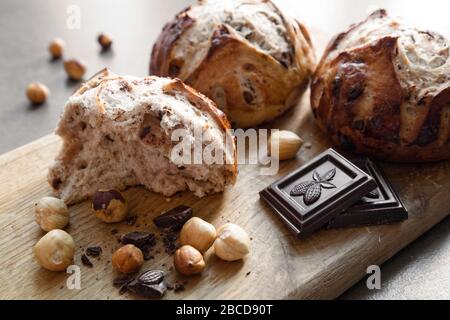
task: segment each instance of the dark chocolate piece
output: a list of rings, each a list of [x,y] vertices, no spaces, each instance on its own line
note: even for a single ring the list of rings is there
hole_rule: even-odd
[[[154,222],[157,227],[163,230],[169,229],[174,231],[176,230],[180,230],[186,221],[187,222],[192,216],[192,208],[184,205],[180,205],[165,212],[153,219]]]
[[[355,165],[373,177],[377,184],[377,188],[367,194],[358,202],[329,222],[327,228],[339,228],[353,226],[386,224],[404,220],[408,218],[408,213],[399,197],[381,169],[373,162],[367,158],[351,160]]]
[[[377,186],[373,178],[332,149],[328,149],[307,163],[285,177],[275,182],[260,192],[261,197],[282,219],[285,224],[299,237],[313,232],[326,224],[332,219],[357,202],[365,195],[374,190]]]
[[[91,246],[93,247],[88,247],[86,250],[86,255],[92,257],[98,257],[100,256],[102,252],[102,248],[98,246]]]
[[[146,298],[161,298],[167,290],[166,284],[164,280],[165,274],[162,270],[148,270],[143,273],[136,279],[127,285],[127,289],[139,296]]]

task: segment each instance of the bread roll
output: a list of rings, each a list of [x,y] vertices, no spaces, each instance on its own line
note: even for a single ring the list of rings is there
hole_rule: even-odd
[[[442,33],[421,29],[388,16],[385,10],[379,10],[370,15],[366,20],[352,26],[346,31],[336,36],[326,50],[319,64],[312,83],[311,92],[311,106],[319,124],[327,133],[335,145],[339,146],[346,150],[369,155],[386,160],[409,162],[431,161],[450,158],[450,81],[449,36],[448,32]]]
[[[297,103],[308,84],[314,67],[314,56],[310,38],[306,28],[296,21],[282,14],[272,2],[263,0],[211,0],[202,1],[178,14],[175,19],[166,25],[153,47],[151,58],[150,73],[154,75],[177,77],[215,101],[218,107],[224,111],[235,127],[251,127],[275,118]]]

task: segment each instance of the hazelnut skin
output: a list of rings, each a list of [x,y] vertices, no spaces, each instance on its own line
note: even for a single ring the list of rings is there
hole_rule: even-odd
[[[35,204],[35,218],[38,225],[45,231],[49,231],[55,229],[63,229],[69,222],[69,212],[68,208],[64,202],[60,199],[52,197],[43,197],[39,202]]]
[[[128,207],[126,202],[122,194],[118,191],[113,189],[109,190],[103,189],[105,190],[100,190],[95,193],[92,199],[92,207],[95,212],[96,216],[104,222],[109,223],[119,222],[123,220],[126,216],[128,212]]]
[[[213,243],[216,238],[216,231],[215,227],[211,224],[197,217],[193,217],[186,222],[183,226],[180,233],[180,241],[181,245],[189,245],[195,248],[201,252],[206,252]]]
[[[102,48],[102,50],[106,50],[110,49],[110,48],[112,44],[112,39],[106,34],[102,33],[98,36],[97,40],[100,45]]]
[[[131,244],[128,244],[115,251],[112,257],[112,264],[114,268],[118,271],[122,273],[133,273],[139,270],[142,266],[144,262],[143,252],[137,247]]]
[[[28,99],[32,104],[37,105],[43,104],[47,99],[50,93],[48,87],[41,83],[37,82],[33,82],[28,85],[26,89],[26,95]]]
[[[227,223],[218,229],[217,232],[218,236],[214,243],[214,251],[217,256],[222,259],[228,261],[233,261],[241,259],[247,255],[250,251],[250,240],[245,230],[239,226],[231,223]]]
[[[75,250],[75,244],[72,237],[65,231],[59,229],[55,229],[50,231],[40,239],[34,247],[34,255],[40,265],[46,269],[53,271],[63,271],[72,263]]]
[[[81,80],[86,72],[86,67],[84,63],[80,61],[74,60],[76,59],[72,59],[70,60],[66,60],[64,63],[64,68],[69,78],[76,81]]]
[[[48,49],[53,59],[58,59],[62,57],[64,49],[65,44],[63,40],[59,38],[56,38],[51,41],[48,47]]]
[[[184,245],[175,252],[174,257],[174,267],[180,274],[190,276],[188,275],[193,275],[202,273],[205,268],[205,262],[202,255],[198,250],[193,247],[189,245]]]

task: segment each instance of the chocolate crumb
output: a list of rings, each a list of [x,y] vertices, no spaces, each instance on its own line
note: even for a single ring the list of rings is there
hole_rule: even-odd
[[[250,271],[246,273],[246,277],[250,275],[252,273]]]
[[[182,283],[175,283],[174,290],[175,293],[180,292],[185,290],[185,285]]]
[[[86,250],[86,255],[92,257],[98,257],[100,256],[102,252],[102,248],[99,246],[91,246],[93,247],[88,247]]]
[[[125,224],[130,225],[130,226],[135,224],[137,220],[138,217],[135,215],[131,215],[133,216],[129,216],[125,219],[124,223],[125,221]]]
[[[92,263],[86,255],[87,254],[83,254],[81,257],[81,261],[84,266],[91,268],[93,267],[93,264]]]

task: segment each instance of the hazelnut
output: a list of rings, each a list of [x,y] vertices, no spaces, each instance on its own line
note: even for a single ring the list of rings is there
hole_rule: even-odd
[[[48,49],[53,59],[58,59],[62,57],[64,49],[65,44],[63,40],[59,38],[56,38],[51,41],[48,47]]]
[[[63,229],[69,222],[69,213],[68,208],[65,203],[61,200],[57,198],[51,197],[45,197],[38,201],[35,205],[35,219],[38,225],[45,231],[49,231],[55,229]]]
[[[102,33],[97,37],[98,42],[102,48],[102,50],[107,50],[111,47],[112,43],[112,39],[106,34]]]
[[[195,248],[201,252],[206,252],[213,243],[216,237],[216,231],[215,227],[211,224],[197,217],[193,217],[186,222],[183,226],[180,233],[180,241],[181,245],[189,245]]]
[[[112,266],[118,271],[124,273],[133,273],[139,270],[142,266],[144,262],[143,252],[137,247],[131,244],[128,244],[115,251],[112,257]]]
[[[70,79],[79,81],[84,75],[86,71],[86,67],[84,63],[76,60],[75,59],[71,59],[64,62],[64,68],[66,72]]]
[[[48,97],[50,93],[48,87],[41,83],[37,82],[33,82],[28,85],[26,89],[26,95],[29,100],[32,104],[38,105],[44,103]]]
[[[34,247],[34,254],[39,264],[46,269],[53,271],[63,271],[72,263],[75,249],[75,244],[72,237],[65,231],[59,229],[55,229],[50,231],[40,239]]]
[[[128,212],[128,207],[126,202],[124,198],[120,192],[116,190],[98,190],[94,195],[92,199],[92,207],[95,212],[96,216],[103,221],[107,223],[111,223],[118,222],[122,221],[126,216]]]
[[[228,261],[233,261],[241,259],[245,256],[250,252],[250,240],[245,230],[243,230],[240,226],[231,223],[227,223],[217,230],[218,236],[214,243],[214,251],[217,256],[222,259]]]
[[[296,154],[304,142],[303,139],[293,132],[285,130],[280,130],[282,131],[277,131],[272,134],[269,141],[269,153],[273,145],[278,145],[278,155],[272,155],[280,160],[284,160],[294,158]]]
[[[188,275],[201,274],[205,267],[205,262],[201,253],[195,248],[189,245],[184,245],[175,252],[174,257],[174,267],[180,274],[184,275]]]

